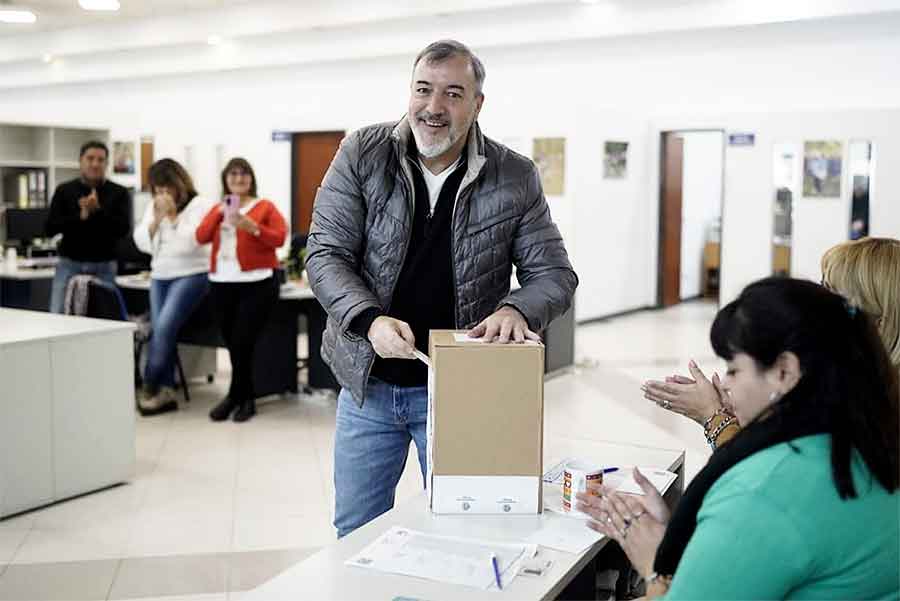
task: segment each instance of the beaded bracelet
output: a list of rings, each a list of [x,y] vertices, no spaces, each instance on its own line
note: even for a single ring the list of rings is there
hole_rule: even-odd
[[[735,418],[729,415],[721,421],[712,433],[707,433],[706,438],[712,450],[716,450],[716,441],[719,435],[725,428],[734,423]]]
[[[703,426],[704,431],[707,432],[711,423],[717,416],[722,415],[730,415],[727,410],[724,406],[720,406],[713,414],[704,421]]]

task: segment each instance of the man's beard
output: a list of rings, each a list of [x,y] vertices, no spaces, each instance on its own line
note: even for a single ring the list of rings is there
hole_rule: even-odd
[[[467,131],[468,127],[461,131],[451,122],[446,118],[435,118],[434,115],[422,109],[414,116],[410,118],[412,131],[416,142],[419,155],[427,159],[432,159],[437,157],[448,151]],[[422,120],[440,122],[445,124],[448,130],[443,138],[429,144],[427,144],[422,134],[427,131],[428,125],[420,122]]]

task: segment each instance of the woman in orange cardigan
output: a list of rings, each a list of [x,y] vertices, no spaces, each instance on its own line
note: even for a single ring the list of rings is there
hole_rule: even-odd
[[[238,423],[250,419],[256,412],[252,378],[253,352],[266,321],[278,298],[279,286],[273,273],[278,263],[275,252],[285,242],[287,226],[283,217],[271,201],[257,198],[256,178],[250,163],[242,158],[232,158],[221,175],[225,199],[210,210],[196,230],[196,238],[199,244],[213,243],[209,275],[214,309],[232,364],[232,378],[227,396],[210,411],[212,421],[224,421],[234,413],[233,420]]]

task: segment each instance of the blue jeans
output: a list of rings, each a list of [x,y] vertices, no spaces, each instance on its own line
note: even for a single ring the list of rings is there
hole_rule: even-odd
[[[350,392],[344,388],[338,395],[334,457],[335,511],[334,523],[339,537],[343,537],[393,507],[396,487],[404,470],[411,439],[415,441],[424,482],[427,465],[426,444],[427,387],[397,387],[370,377],[364,405],[361,409]]]
[[[75,261],[61,256],[56,267],[51,289],[50,312],[60,314],[64,312],[64,307],[66,287],[70,278],[76,275],[93,275],[114,285],[117,268],[116,261],[92,262]]]
[[[161,386],[174,386],[175,354],[178,334],[182,326],[209,291],[209,281],[207,272],[193,275],[170,279],[155,279],[151,280],[150,295],[151,321],[152,333],[148,345],[148,358],[144,376],[144,387],[155,391]]]

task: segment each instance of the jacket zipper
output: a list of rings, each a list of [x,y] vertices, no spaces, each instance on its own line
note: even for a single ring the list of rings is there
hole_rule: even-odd
[[[390,296],[390,301],[385,310],[386,313],[389,312],[393,299],[394,294],[396,287],[399,282],[399,277],[407,255],[409,246],[411,239],[411,235],[406,239],[401,261],[401,267],[397,274],[391,287]],[[411,198],[413,202],[413,211],[415,206],[414,189],[407,172],[403,167],[401,162],[401,170],[403,173],[403,180],[408,189]],[[363,403],[365,399],[365,383],[369,378],[375,362],[375,355],[370,360],[366,372],[366,376],[364,381],[363,398]],[[411,223],[408,223],[408,228],[412,227]]]
[[[455,219],[455,213],[458,201],[464,192],[474,184],[474,181],[467,183],[465,189],[461,186],[456,195],[452,209],[451,216],[451,227],[452,227],[450,243],[451,249],[451,260],[453,263],[451,271],[453,288],[454,321],[455,327],[459,327],[459,320],[458,297],[456,268],[455,253],[455,243],[456,239],[455,230],[456,226]]]

